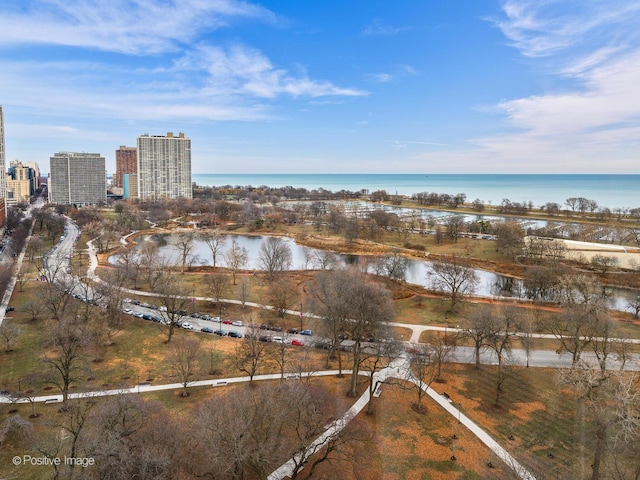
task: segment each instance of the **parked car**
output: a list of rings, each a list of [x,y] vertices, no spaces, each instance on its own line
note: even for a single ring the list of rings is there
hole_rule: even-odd
[[[193,325],[188,322],[183,322],[181,325],[182,328],[185,329],[189,330],[193,330]]]
[[[271,342],[272,340],[272,338],[268,335],[263,335],[259,336],[258,340],[264,342]]]
[[[312,330],[308,329],[305,329],[300,332],[301,335],[312,336],[313,334]]]
[[[208,327],[203,327],[202,329],[201,327],[201,332],[206,333],[212,333],[214,332],[212,328]]]
[[[241,327],[245,325],[244,324],[243,321],[239,320],[235,320],[237,321],[233,321],[232,324],[233,326],[237,326]]]
[[[219,329],[214,331],[215,334],[221,336],[228,336],[229,332],[225,330],[221,329]]]
[[[331,348],[331,342],[328,340],[322,340],[314,343],[314,347],[319,349],[323,349],[327,350]]]
[[[131,308],[126,308],[125,310],[124,308],[124,313],[129,315],[133,315],[134,314],[133,310],[129,309]]]
[[[299,332],[298,328],[294,328],[296,327],[289,329],[288,332],[290,334],[298,334]]]
[[[279,336],[273,336],[271,341],[275,343],[284,343],[283,337]]]
[[[235,331],[231,330],[233,331],[229,331],[228,336],[230,337],[237,338],[241,338],[243,337],[242,333],[238,332],[239,331]]]
[[[304,346],[304,341],[300,339],[293,338],[291,341],[291,345],[298,346]]]
[[[222,320],[223,325],[224,324],[231,325],[232,323],[233,322],[229,319],[226,319]]]

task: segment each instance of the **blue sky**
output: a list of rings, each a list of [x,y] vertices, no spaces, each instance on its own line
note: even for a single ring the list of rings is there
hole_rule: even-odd
[[[7,159],[34,160],[47,172],[50,155],[61,150],[100,152],[113,172],[115,151],[119,145],[134,146],[137,135],[183,131],[192,141],[193,173],[640,173],[640,1],[634,0],[402,0],[245,1],[223,0],[0,0],[0,103],[4,108]]]

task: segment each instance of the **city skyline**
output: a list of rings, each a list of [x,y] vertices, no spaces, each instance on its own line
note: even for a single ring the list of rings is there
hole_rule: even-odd
[[[120,145],[131,145],[139,135],[181,130],[193,140],[192,173],[358,173],[366,166],[367,173],[640,173],[638,150],[640,103],[636,90],[640,79],[640,3],[630,0],[605,2],[512,0],[471,2],[328,2],[306,3],[173,0],[151,4],[137,0],[48,2],[44,0],[6,3],[0,22],[0,83],[3,87],[6,159],[45,163],[54,151],[94,151],[106,157],[109,174],[115,172],[115,152]]]

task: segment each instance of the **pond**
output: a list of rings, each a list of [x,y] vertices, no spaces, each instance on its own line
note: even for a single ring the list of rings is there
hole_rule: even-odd
[[[288,237],[280,237],[290,249],[292,255],[291,270],[318,270],[329,262],[337,266],[356,265],[365,260],[369,261],[372,257],[331,253],[324,250],[300,245]],[[521,279],[515,278],[480,269],[474,269],[480,281],[474,295],[485,297],[505,296],[509,297],[524,298],[524,291]],[[248,264],[242,269],[260,271],[260,252],[262,245],[267,237],[229,234],[223,236],[224,243],[216,259],[216,266],[227,267],[225,253],[230,249],[233,240],[248,252]],[[177,266],[180,262],[178,249],[170,243],[171,234],[138,237],[137,250],[146,242],[157,242],[159,246],[158,256],[169,263]],[[425,287],[430,287],[428,275],[431,262],[424,260],[408,259],[406,271],[404,279],[409,283]],[[189,264],[205,266],[213,264],[211,253],[205,241],[195,239]],[[610,307],[617,310],[625,310],[628,300],[636,297],[637,291],[613,289],[609,299]],[[118,264],[118,255],[109,257],[109,263]],[[368,270],[373,271],[373,267],[369,265]]]

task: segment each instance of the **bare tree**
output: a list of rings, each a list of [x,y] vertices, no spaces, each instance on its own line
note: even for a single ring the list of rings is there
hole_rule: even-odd
[[[207,284],[209,292],[218,304],[220,304],[222,299],[226,293],[229,287],[229,280],[227,275],[219,273],[213,273],[205,276],[205,283]]]
[[[267,274],[268,279],[271,283],[278,272],[284,271],[290,268],[292,263],[292,256],[291,249],[281,237],[270,237],[265,238],[261,246],[258,260],[261,267]]]
[[[634,312],[634,318],[638,320],[640,313],[640,295],[639,295],[634,299],[628,299],[627,302],[627,309],[628,309]]]
[[[238,287],[238,293],[239,299],[241,303],[242,308],[244,309],[247,301],[248,301],[251,290],[251,285],[249,279],[243,276],[240,280]]]
[[[191,337],[180,336],[173,342],[170,360],[173,369],[177,374],[184,389],[182,393],[184,397],[188,396],[188,392],[187,388],[200,366],[200,343],[197,338]]]
[[[235,354],[233,359],[236,367],[239,371],[246,373],[250,378],[252,384],[254,376],[258,374],[266,358],[266,342],[260,342],[257,329],[249,328],[244,341],[236,344]]]
[[[607,255],[597,254],[592,257],[590,262],[592,267],[599,271],[602,275],[606,275],[611,269],[620,265],[620,260],[616,257],[612,255]]]
[[[212,231],[204,232],[199,235],[199,239],[205,243],[209,249],[211,254],[212,261],[212,265],[215,270],[218,258],[221,254],[225,243],[225,236],[220,232],[222,231],[216,229]]]
[[[156,291],[159,295],[158,299],[161,307],[162,315],[165,324],[167,328],[167,343],[170,343],[176,328],[178,327],[190,301],[189,292],[178,278],[170,273],[164,273]]]
[[[190,261],[194,247],[195,234],[192,232],[182,232],[172,237],[172,244],[178,251],[180,260],[181,270],[183,274],[187,265]]]
[[[591,435],[583,436],[591,445],[593,456],[591,480],[600,479],[608,449],[613,452],[621,450],[629,443],[637,445],[640,435],[640,386],[637,375],[620,372],[604,372],[581,363],[572,368],[560,370],[558,380],[561,385],[568,386],[579,402],[585,417],[585,426],[591,431]],[[615,478],[637,478],[638,468],[623,462],[614,464],[618,471]]]
[[[442,379],[442,369],[444,364],[449,361],[452,353],[457,343],[459,335],[449,333],[445,336],[439,336],[439,335],[432,339],[426,347],[426,354],[428,355],[430,363],[434,365],[436,370],[436,380],[441,383]]]
[[[496,354],[498,365],[496,380],[496,390],[495,405],[499,406],[502,391],[503,391],[505,382],[508,377],[508,373],[507,369],[511,362],[510,357],[513,341],[518,337],[519,325],[518,311],[514,308],[508,307],[502,309],[491,317],[488,324],[488,333],[486,341],[486,345]]]
[[[86,343],[86,335],[79,324],[72,320],[65,318],[52,322],[50,334],[53,345],[53,350],[48,352],[44,358],[45,363],[50,366],[52,375],[49,381],[58,388],[62,394],[63,398],[63,410],[68,409],[68,400],[69,390],[72,384],[76,383],[81,377],[81,364],[83,360],[83,347]]]
[[[577,364],[581,357],[582,353],[591,343],[597,331],[598,324],[606,314],[606,310],[602,304],[591,304],[569,305],[559,314],[552,317],[544,323],[545,328],[558,339],[560,345],[559,352],[566,351],[572,355],[572,365]]]
[[[198,478],[222,478],[236,480],[248,478],[267,478],[276,467],[281,454],[290,448],[288,436],[284,434],[290,421],[290,411],[293,399],[286,385],[279,384],[275,387],[269,386],[249,389],[239,396],[213,398],[203,403],[196,413],[196,418],[192,425],[192,435],[199,444],[207,448],[193,448],[195,460],[191,462],[193,470],[192,475]]]
[[[388,367],[394,361],[404,354],[404,347],[401,343],[394,340],[384,340],[386,341],[368,342],[363,345],[360,351],[361,362],[360,367],[364,370],[368,371],[368,379],[369,399],[367,407],[367,413],[372,414],[374,410],[374,393],[380,384],[385,382],[386,379],[380,378],[376,374],[381,370]]]
[[[11,352],[21,332],[20,327],[12,322],[5,319],[0,326],[0,339],[4,344],[4,352]]]
[[[431,280],[431,284],[435,289],[440,290],[450,295],[450,311],[454,311],[456,304],[468,295],[474,292],[479,280],[476,273],[467,260],[459,256],[453,255],[445,261],[437,261],[432,263],[429,268],[428,276]]]
[[[482,349],[486,347],[486,343],[490,332],[488,326],[492,315],[492,311],[491,307],[487,305],[483,305],[473,311],[468,320],[463,320],[463,324],[461,333],[463,338],[469,339],[473,344],[475,352],[475,368],[478,369],[480,365],[480,354]]]
[[[286,278],[279,278],[270,283],[268,293],[270,302],[274,309],[280,317],[284,318],[287,311],[298,302],[299,296],[298,290],[293,280]]]
[[[331,270],[336,267],[337,263],[336,255],[332,252],[323,250],[314,250],[309,253],[305,252],[305,257],[306,263],[311,265],[311,269],[312,268],[319,270]]]
[[[46,308],[41,299],[32,299],[25,302],[22,306],[22,310],[27,313],[28,313],[30,320],[35,321],[39,319],[41,314],[43,313]]]
[[[522,252],[524,244],[524,232],[520,223],[513,221],[506,221],[504,222],[499,222],[493,225],[493,232],[496,237],[496,250],[505,254],[511,260],[515,260],[518,255]]]
[[[314,280],[309,286],[311,309],[323,319],[317,324],[321,334],[328,339],[326,364],[329,369],[331,358],[337,357],[339,374],[342,375],[342,358],[340,345],[345,335],[344,326],[348,319],[349,312],[348,303],[348,298],[343,294],[351,282],[352,271],[345,269],[337,269],[332,272],[321,271],[316,274]]]
[[[439,376],[437,363],[432,362],[431,351],[427,345],[421,344],[415,347],[417,349],[410,357],[410,367],[407,371],[408,379],[415,390],[417,394],[417,401],[413,408],[419,413],[423,412],[422,400],[430,386]]]
[[[231,246],[224,254],[225,261],[228,267],[232,272],[233,284],[236,285],[236,275],[239,269],[242,269],[248,262],[248,252],[246,248],[240,246],[235,239],[232,242]]]
[[[292,360],[292,350],[286,335],[282,341],[272,344],[267,351],[267,358],[273,362],[277,367],[280,374],[281,381],[284,380],[286,371]]]
[[[386,277],[390,279],[399,280],[405,280],[406,273],[408,262],[406,258],[399,253],[395,248],[391,254],[374,259],[374,270],[377,275]]]

